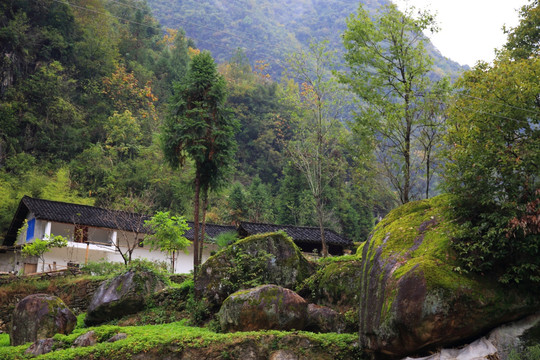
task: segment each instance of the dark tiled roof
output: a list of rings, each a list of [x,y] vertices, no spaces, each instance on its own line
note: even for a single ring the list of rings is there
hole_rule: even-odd
[[[206,224],[205,229],[205,234],[206,234],[205,238],[214,238],[218,235],[222,233],[229,232],[236,232],[236,227],[231,225],[232,226],[222,225]],[[187,239],[192,240],[194,239],[194,228],[193,230],[194,222],[187,222],[190,228],[184,235]],[[199,227],[199,234],[201,229]]]
[[[281,225],[257,223],[246,222],[242,222],[239,227],[239,231],[243,230],[249,235],[283,230],[296,242],[321,243],[321,238],[320,229],[317,227],[304,227],[289,225]],[[352,244],[351,240],[345,238],[331,230],[325,229],[324,231],[326,243],[330,245],[347,246]]]
[[[145,233],[144,221],[151,218],[147,215],[105,209],[97,207],[54,201],[38,199],[25,196],[20,202],[5,239],[3,245],[10,246],[15,243],[18,229],[20,229],[29,212],[34,213],[37,219],[73,224]],[[284,230],[294,241],[310,243],[321,243],[319,227],[303,227],[297,226],[242,222],[239,227],[238,231],[249,235]],[[325,230],[325,238],[328,245],[346,246],[351,245],[351,241],[330,230]],[[206,224],[206,233],[208,238],[214,238],[221,233],[237,230],[235,226]],[[187,239],[193,240],[193,222],[187,222],[190,228],[185,235]]]
[[[111,210],[97,207],[54,201],[32,198],[25,195],[20,202],[17,210],[4,241],[4,245],[11,246],[16,241],[17,231],[23,224],[29,212],[34,213],[37,219],[52,221],[56,222],[89,226],[122,230],[134,232],[145,232],[144,227],[144,222],[150,216],[127,212]]]
[[[96,227],[122,230],[143,233],[147,232],[144,226],[144,221],[150,219],[150,216],[141,214],[119,211],[84,205],[39,199],[24,196],[20,203],[4,241],[3,245],[10,246],[15,243],[18,229],[22,226],[29,212],[34,213],[36,218],[43,220]],[[206,224],[205,230],[208,237],[213,238],[223,232],[236,231],[236,227],[232,226],[224,226],[220,225]],[[187,222],[190,228],[185,235],[187,239],[193,240],[193,222]]]

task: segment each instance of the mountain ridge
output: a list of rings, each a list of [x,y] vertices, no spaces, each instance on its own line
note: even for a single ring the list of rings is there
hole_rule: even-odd
[[[210,51],[218,62],[228,61],[240,47],[253,65],[257,61],[263,61],[269,64],[269,73],[274,77],[279,77],[287,54],[307,47],[312,40],[317,41],[328,40],[330,49],[343,54],[341,35],[346,27],[346,18],[357,11],[359,3],[357,0],[337,0],[333,1],[315,0],[277,0],[272,2],[265,0],[236,0],[232,1],[212,0],[199,1],[191,0],[148,0],[148,4],[156,17],[163,26],[171,28],[183,28],[187,36],[195,40],[198,47]],[[455,80],[463,70],[468,68],[442,55],[438,49],[427,38],[426,49],[434,60],[433,71],[436,77],[448,75]],[[372,14],[381,7],[392,3],[388,0],[362,0],[361,2]]]

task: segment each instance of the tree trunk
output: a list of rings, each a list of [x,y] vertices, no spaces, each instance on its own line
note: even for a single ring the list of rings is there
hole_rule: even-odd
[[[200,170],[201,169],[197,168],[195,178],[195,185],[194,208],[194,231],[193,252],[193,256],[194,256],[193,260],[194,268],[193,272],[194,276],[194,281],[196,280],[199,267],[199,213],[200,191]]]
[[[410,151],[411,143],[412,121],[409,106],[409,96],[407,93],[405,96],[405,118],[406,122],[405,139],[405,154],[404,152],[405,167],[404,182],[402,196],[402,203],[404,204],[409,202],[410,182]]]
[[[320,231],[321,237],[322,250],[321,252],[323,257],[327,257],[328,255],[328,250],[325,237],[323,223],[323,214],[322,205],[319,199],[318,198],[316,204],[317,210],[317,214]]]
[[[430,151],[429,149],[427,153],[426,170],[426,199],[430,198],[429,197],[430,178]]]
[[[204,243],[205,235],[206,217],[208,201],[208,189],[204,189],[203,192],[203,202],[202,217],[201,236],[200,240],[199,257],[199,264],[202,264],[202,259]]]

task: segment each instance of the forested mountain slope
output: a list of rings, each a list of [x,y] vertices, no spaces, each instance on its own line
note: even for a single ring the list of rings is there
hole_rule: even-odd
[[[193,191],[190,181],[194,169],[189,162],[181,169],[173,170],[164,161],[159,139],[160,126],[168,112],[168,100],[173,91],[173,85],[184,77],[190,59],[199,52],[192,40],[182,35],[181,28],[166,32],[153,17],[149,8],[139,1],[74,0],[67,2],[56,0],[14,0],[0,3],[0,95],[0,244],[22,195],[144,212],[166,210],[191,217]],[[284,100],[287,95],[282,85],[260,76],[240,52],[228,62],[219,64],[220,71],[226,77],[229,96],[227,104],[240,124],[237,136],[238,148],[235,167],[226,186],[211,194],[208,205],[208,222],[229,224],[238,220],[314,225],[312,205],[303,176],[289,164],[283,142],[290,138],[295,126],[293,105]],[[343,182],[352,175],[346,172],[334,185],[328,205],[333,209],[326,224],[354,239],[365,236],[372,226],[372,211],[364,195],[359,195],[350,182]],[[203,3],[196,11],[203,15],[206,11]]]
[[[144,212],[166,210],[191,217],[193,190],[191,180],[194,170],[190,161],[181,169],[171,169],[164,160],[159,138],[161,124],[169,112],[168,103],[175,84],[183,80],[191,60],[201,50],[211,50],[227,83],[228,106],[239,124],[235,165],[225,185],[209,196],[207,210],[208,222],[231,224],[241,220],[315,226],[313,200],[306,179],[292,163],[286,147],[307,115],[297,83],[280,81],[286,55],[306,47],[312,40],[329,40],[329,50],[338,49],[337,60],[342,59],[341,37],[347,16],[356,10],[358,2],[350,0],[205,1],[131,0],[11,0],[0,2],[0,198],[0,241],[22,195]],[[363,240],[372,227],[374,216],[382,215],[395,205],[395,197],[382,180],[373,179],[375,161],[369,153],[357,148],[349,129],[341,124],[339,140],[333,152],[341,157],[340,168],[333,173],[324,201],[326,208],[325,225],[354,240]],[[434,48],[429,48],[436,56],[434,74],[457,74],[461,68],[455,63],[441,57]],[[389,2],[385,0],[368,0],[364,2],[371,12]]]
[[[258,59],[271,65],[269,71],[275,78],[283,71],[285,55],[306,46],[312,41],[329,40],[330,48],[342,53],[343,49],[341,36],[346,27],[346,18],[358,10],[359,0],[234,0],[230,1],[214,0],[197,1],[193,0],[147,0],[156,18],[165,26],[171,28],[183,28],[188,36],[196,41],[197,46],[202,49],[208,49],[218,61],[229,60],[237,48],[242,48],[253,65]],[[433,71],[437,76],[449,75],[455,78],[463,69],[459,64],[442,56],[438,50],[429,43],[428,52],[433,56],[435,65]],[[390,0],[361,0],[360,2],[372,13],[382,6],[390,4]]]

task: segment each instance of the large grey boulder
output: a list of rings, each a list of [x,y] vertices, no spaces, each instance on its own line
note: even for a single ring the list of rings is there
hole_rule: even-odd
[[[94,294],[87,311],[87,315],[85,319],[85,325],[90,326],[95,325],[141,311],[145,307],[146,299],[149,295],[161,290],[165,287],[165,283],[155,274],[149,271],[140,271],[130,270],[125,273],[110,280],[103,282]]]
[[[52,338],[56,333],[67,334],[72,332],[76,325],[76,317],[60,298],[52,295],[44,294],[34,294],[26,297],[17,304],[12,315],[12,323],[10,335],[10,344],[13,346],[21,345],[27,342],[34,342],[40,339]]]
[[[291,239],[284,233],[279,232],[251,236],[237,242],[211,257],[202,265],[195,283],[195,290],[209,301],[211,307],[217,310],[225,298],[236,291],[264,284],[272,284],[293,289],[305,279],[309,277],[313,271],[311,266]]]
[[[239,291],[231,295],[226,299],[217,315],[222,329],[225,331],[245,331],[268,330],[303,330],[307,322],[308,312],[308,304],[303,298],[291,290],[274,285],[263,285],[258,287],[246,290]]]

